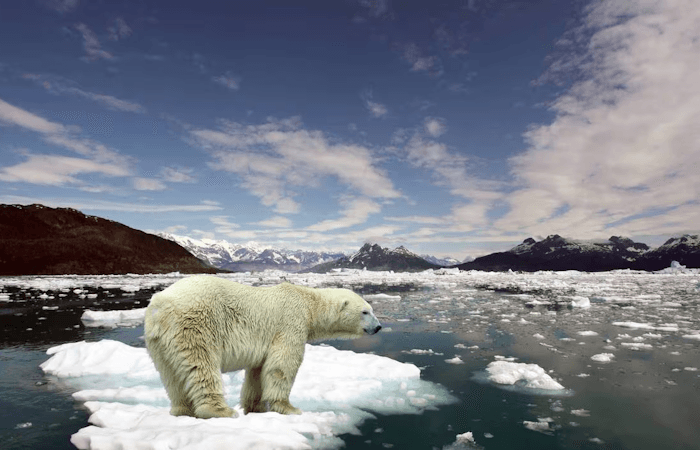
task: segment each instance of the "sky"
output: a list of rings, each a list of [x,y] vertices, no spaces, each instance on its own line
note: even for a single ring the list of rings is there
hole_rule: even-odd
[[[700,4],[695,0],[452,0],[420,1],[358,0],[306,1],[169,1],[9,0],[0,5],[0,203],[70,207],[147,231],[292,249],[353,251],[367,241],[391,248],[402,244],[414,252],[461,259],[509,249],[528,237],[542,238],[552,234],[586,240],[621,235],[656,246],[678,234],[699,232],[700,213]]]

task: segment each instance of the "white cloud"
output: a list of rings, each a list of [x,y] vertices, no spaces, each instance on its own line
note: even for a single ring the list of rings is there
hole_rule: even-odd
[[[145,113],[146,111],[144,107],[137,103],[124,100],[112,96],[88,92],[75,88],[70,88],[65,91],[70,92],[103,104],[110,109],[127,112],[141,113]]]
[[[159,180],[146,178],[137,177],[133,179],[133,183],[134,189],[139,190],[144,190],[157,191],[164,190],[168,187]]]
[[[371,89],[368,89],[362,92],[361,97],[365,105],[365,108],[369,111],[372,116],[376,118],[380,118],[388,114],[388,108],[384,105],[380,103],[373,101],[373,93]]]
[[[369,111],[373,117],[378,118],[385,116],[389,112],[386,106],[382,104],[368,100],[366,102],[366,106]]]
[[[78,184],[82,182],[72,175],[83,173],[99,173],[109,176],[126,176],[130,173],[122,167],[108,164],[101,164],[94,161],[78,158],[53,155],[45,155],[27,154],[27,161],[13,166],[0,168],[0,180],[10,182],[26,182],[35,184],[60,186],[66,184]]]
[[[327,231],[341,228],[345,228],[364,223],[366,222],[369,215],[378,213],[382,210],[380,205],[368,198],[358,198],[344,201],[345,207],[341,214],[342,218],[336,219],[326,220],[310,226],[306,228],[311,231]]]
[[[0,197],[0,203],[11,204],[32,204],[37,203],[52,207],[70,207],[82,211],[114,211],[127,212],[150,213],[185,212],[199,212],[221,210],[221,207],[209,205],[177,205],[134,203],[126,203],[80,199],[62,199],[16,196],[5,195]]]
[[[208,130],[190,130],[191,143],[210,151],[215,159],[208,164],[213,168],[237,174],[242,180],[242,186],[259,198],[265,206],[274,206],[276,212],[282,214],[298,212],[300,206],[294,199],[296,193],[291,189],[295,187],[320,187],[323,177],[334,176],[342,183],[364,195],[373,198],[393,198],[401,196],[384,171],[375,166],[376,162],[369,150],[359,145],[329,142],[322,131],[302,129],[299,119],[295,117],[284,120],[269,119],[268,123],[257,125],[244,125],[233,122],[222,121],[222,131]]]
[[[23,75],[23,78],[32,80],[44,88],[51,93],[58,94],[67,94],[76,95],[104,105],[109,109],[119,111],[139,113],[146,113],[146,108],[135,102],[120,99],[113,96],[91,92],[71,85],[76,83],[61,77],[49,76],[28,73]]]
[[[231,76],[233,75],[227,74],[229,73],[215,77],[211,77],[213,81],[231,90],[238,90],[240,87],[240,78]]]
[[[620,235],[646,229],[656,220],[656,225],[666,230],[697,229],[697,200],[700,196],[700,126],[700,85],[696,82],[700,68],[700,10],[692,0],[604,0],[592,3],[587,10],[584,25],[573,33],[576,53],[554,61],[547,77],[554,78],[573,70],[579,74],[578,80],[550,106],[557,115],[551,124],[533,128],[525,134],[530,149],[511,159],[513,172],[523,187],[508,198],[512,210],[496,224],[502,229],[527,231],[565,229],[572,236],[609,235],[611,224]]]
[[[94,61],[100,59],[111,59],[113,55],[101,49],[101,45],[97,36],[88,26],[83,23],[80,23],[74,26],[83,35],[83,43],[86,54],[86,59],[89,61]]]
[[[425,130],[431,137],[436,138],[445,133],[446,129],[446,124],[445,126],[444,120],[436,118],[429,117],[425,119],[424,124]]]
[[[400,217],[388,216],[383,217],[385,220],[403,222],[425,224],[443,224],[445,220],[439,217],[427,216],[406,216]]]
[[[191,174],[193,169],[184,169],[182,168],[178,169],[170,167],[164,167],[161,171],[160,175],[164,181],[170,182],[183,183],[191,183],[197,181]]]
[[[256,223],[262,226],[274,228],[289,228],[292,226],[292,222],[289,218],[282,216],[275,216],[268,219]]]
[[[110,40],[118,41],[120,39],[126,38],[132,34],[132,30],[125,21],[122,17],[117,17],[114,21],[113,27],[108,28]]]
[[[124,156],[100,143],[89,139],[79,139],[69,133],[76,128],[62,125],[48,120],[0,100],[0,122],[10,125],[15,125],[41,134],[44,141],[48,143],[66,148],[88,158],[84,159],[57,155],[34,155],[25,151],[24,155],[29,159],[25,162],[14,166],[0,168],[0,172],[4,181],[22,181],[37,184],[46,184],[59,186],[65,184],[82,184],[82,182],[73,176],[82,173],[99,173],[109,176],[130,176],[131,170],[132,158]],[[88,189],[91,187],[83,185],[80,189]]]
[[[213,216],[208,219],[216,226],[215,231],[219,233],[225,234],[230,236],[230,234],[240,228],[239,224],[233,223],[228,221],[228,216]],[[220,207],[216,209],[221,209]]]
[[[403,59],[412,64],[411,71],[428,71],[440,75],[442,70],[434,70],[434,67],[438,64],[439,60],[436,56],[425,56],[424,52],[414,43],[410,43],[403,46],[402,55]]]
[[[183,232],[185,232],[188,228],[187,226],[181,225],[173,225],[175,226],[171,226],[164,229],[163,232],[173,234],[177,234]]]
[[[5,102],[0,98],[0,121],[10,125],[16,125],[40,133],[63,133],[68,131],[63,125],[49,121],[41,117]]]

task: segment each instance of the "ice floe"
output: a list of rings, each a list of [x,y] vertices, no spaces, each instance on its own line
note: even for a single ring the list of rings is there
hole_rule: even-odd
[[[420,371],[416,366],[376,355],[342,351],[326,345],[307,345],[304,362],[300,369],[290,397],[290,401],[305,412],[300,416],[286,416],[271,412],[244,415],[239,404],[239,396],[244,377],[244,371],[222,374],[227,402],[239,411],[240,418],[199,419],[190,417],[174,417],[169,414],[169,403],[159,377],[145,348],[132,347],[117,341],[104,340],[97,342],[75,342],[50,348],[47,352],[51,357],[41,365],[42,370],[76,390],[73,398],[84,402],[91,415],[89,421],[94,425],[81,429],[70,440],[77,448],[178,448],[197,449],[282,448],[297,449],[320,448],[340,448],[343,444],[337,436],[343,433],[357,433],[357,427],[374,412],[385,414],[413,414],[453,402],[454,398],[441,386],[420,379]]]

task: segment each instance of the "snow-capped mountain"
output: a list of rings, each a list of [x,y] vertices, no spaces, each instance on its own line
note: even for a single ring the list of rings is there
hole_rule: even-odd
[[[669,267],[672,261],[676,261],[682,265],[691,268],[695,268],[700,267],[700,240],[699,235],[686,235],[681,236],[668,239],[664,244],[641,255],[636,262],[634,268],[645,270],[660,270]]]
[[[324,273],[337,268],[351,268],[373,270],[419,271],[441,267],[440,266],[429,262],[402,246],[393,249],[383,248],[377,244],[366,243],[361,247],[359,251],[349,256],[343,257],[335,261],[312,267],[308,271]]]
[[[197,239],[165,233],[159,233],[160,236],[173,241],[187,249],[190,253],[216,267],[236,271],[249,271],[254,270],[277,269],[292,272],[299,271],[326,262],[333,261],[346,255],[339,252],[318,252],[269,248],[265,248],[257,243],[251,242],[244,244],[232,244],[225,240]]]
[[[453,266],[467,261],[460,261],[454,258],[450,257],[440,258],[425,254],[420,255],[420,257],[429,262],[441,266]]]
[[[490,254],[458,266],[462,270],[521,270],[525,271],[548,270],[562,270],[601,271],[634,267],[635,263],[650,248],[645,244],[635,242],[628,238],[613,236],[607,240],[601,241],[582,241],[564,238],[558,235],[551,235],[538,242],[530,237],[509,251]]]

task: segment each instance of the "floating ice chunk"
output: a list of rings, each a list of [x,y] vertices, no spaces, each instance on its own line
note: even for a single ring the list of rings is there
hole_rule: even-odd
[[[639,350],[652,348],[654,347],[650,344],[643,343],[639,342],[635,342],[631,343],[624,342],[620,344],[624,347],[639,351]]]
[[[45,372],[64,379],[65,384],[79,390],[73,394],[75,400],[83,401],[90,412],[90,424],[74,434],[70,441],[78,448],[133,448],[138,443],[148,443],[148,448],[229,449],[252,448],[339,448],[344,444],[337,436],[346,433],[358,433],[357,426],[376,412],[384,414],[416,413],[456,401],[444,387],[420,379],[420,370],[415,366],[379,356],[338,350],[331,346],[307,345],[304,360],[291,393],[291,402],[305,411],[302,415],[285,416],[273,412],[243,415],[238,405],[239,417],[234,419],[222,418],[203,420],[185,416],[177,417],[169,415],[169,403],[158,374],[145,348],[137,348],[115,341],[104,340],[92,343],[80,342],[60,345],[46,351],[52,357],[40,366]],[[244,370],[222,375],[227,403],[236,406],[244,379]]]
[[[101,311],[85,310],[80,319],[86,327],[105,327],[109,328],[124,327],[136,327],[144,322],[146,308],[139,309],[112,311]]]
[[[583,417],[587,417],[590,416],[590,411],[583,409],[579,409],[575,410],[571,410],[571,414]]]
[[[686,371],[690,371],[693,372],[698,371],[698,368],[694,367],[684,367],[685,372]]]
[[[472,432],[467,432],[462,434],[457,435],[455,442],[447,446],[443,447],[443,450],[478,450],[483,448],[475,443]]]
[[[20,423],[15,426],[16,430],[17,429],[29,428],[33,426],[32,422],[26,422],[24,423]]]
[[[456,436],[456,442],[461,443],[471,442],[475,442],[472,432],[467,432]]]
[[[638,329],[654,329],[654,328],[651,324],[647,323],[627,322],[614,322],[611,324],[618,326],[629,328]]]
[[[602,354],[597,354],[592,356],[591,359],[598,362],[611,362],[615,355],[611,353],[600,353]]]
[[[651,330],[671,332],[675,332],[679,331],[678,325],[673,323],[661,324],[657,326],[654,326],[648,323],[626,322],[614,322],[611,324],[618,326],[635,329],[646,329]]]
[[[455,348],[465,349],[467,348],[466,345],[462,344],[463,343],[459,343],[454,345]]]
[[[542,335],[538,333],[537,333],[532,336],[538,339],[544,339],[546,338]]]
[[[425,350],[421,349],[413,349],[406,351],[402,351],[402,353],[414,354],[423,355],[443,355],[443,353],[438,353],[430,349]]]
[[[551,429],[548,422],[552,420],[548,418],[540,419],[539,417],[537,422],[529,421],[523,421],[524,426],[529,429],[534,431],[547,433],[545,432],[551,431]]]
[[[381,293],[377,294],[367,294],[362,296],[367,300],[383,300],[396,301],[401,300],[401,296],[399,295],[392,295]]]
[[[573,296],[568,298],[572,299],[571,300],[571,306],[573,307],[586,309],[591,307],[591,305],[590,301],[588,297],[577,296]]]
[[[488,364],[486,370],[489,374],[488,379],[495,383],[503,385],[517,385],[524,388],[539,390],[564,390],[564,387],[549,376],[543,368],[536,364],[517,363],[506,361],[495,361]]]
[[[444,361],[448,362],[446,363],[455,364],[464,364],[459,355],[455,355],[455,357]]]
[[[686,335],[681,336],[686,339],[689,339],[696,340],[700,341],[700,334],[690,334]]]
[[[585,336],[597,336],[598,334],[597,332],[588,330],[586,331],[580,331],[579,330],[578,335]]]

